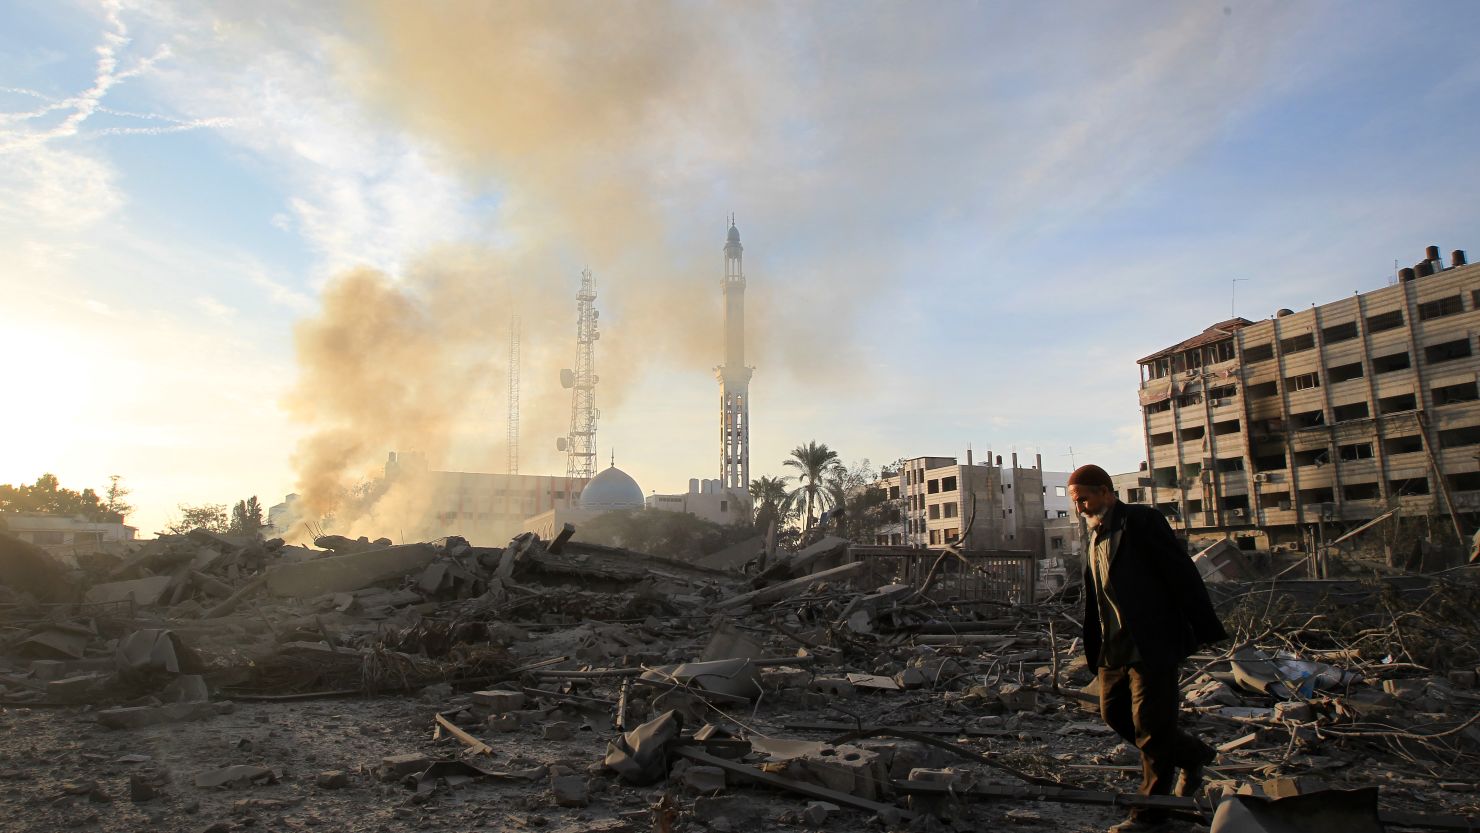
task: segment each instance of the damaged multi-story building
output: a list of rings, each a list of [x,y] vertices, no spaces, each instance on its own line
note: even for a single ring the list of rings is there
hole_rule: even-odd
[[[1298,312],[1283,308],[1266,321],[1233,318],[1140,360],[1140,394],[1148,467],[1126,486],[1143,502],[1156,505],[1193,543],[1212,538],[1233,538],[1243,549],[1306,550],[1317,536],[1361,523],[1398,506],[1404,515],[1454,516],[1480,508],[1480,398],[1476,339],[1480,326],[1480,269],[1468,264],[1463,251],[1454,251],[1447,266],[1433,245],[1418,265],[1400,270],[1394,284]]]
[[[964,466],[954,457],[918,457],[904,460],[898,470],[880,479],[879,486],[885,490],[892,505],[889,525],[877,531],[874,542],[879,545],[941,547],[952,544],[976,550],[1023,550],[1042,558],[1046,555],[1069,555],[1075,551],[1076,519],[1066,496],[1062,492],[1068,473],[1042,471],[1041,456],[1036,456],[1031,467],[1020,466],[1017,453],[1011,454],[1009,464],[988,452],[986,463],[976,463],[970,451]]]

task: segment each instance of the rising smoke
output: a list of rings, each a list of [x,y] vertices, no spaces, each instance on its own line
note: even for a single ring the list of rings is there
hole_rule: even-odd
[[[745,143],[750,103],[732,87],[692,83],[698,75],[722,79],[733,67],[700,46],[714,41],[716,24],[689,5],[606,4],[595,14],[590,4],[375,3],[350,29],[368,34],[344,48],[340,59],[357,93],[387,119],[433,139],[460,161],[467,176],[499,192],[499,237],[513,241],[505,251],[448,249],[425,253],[404,276],[359,270],[338,276],[325,288],[322,312],[300,324],[296,336],[302,379],[290,407],[312,429],[295,455],[305,518],[341,510],[336,529],[380,534],[423,509],[391,494],[356,519],[341,504],[346,488],[376,473],[388,449],[421,451],[436,466],[461,439],[502,435],[509,314],[518,311],[525,324],[521,433],[541,448],[565,431],[569,399],[555,381],[574,353],[574,290],[580,263],[590,264],[597,278],[604,329],[598,362],[600,403],[611,414],[637,375],[655,361],[703,367],[718,361],[720,226],[700,249],[675,245],[664,222],[669,180],[687,175],[678,167],[699,147],[722,154]],[[468,468],[502,471],[503,448],[484,445],[484,461],[458,460]]]

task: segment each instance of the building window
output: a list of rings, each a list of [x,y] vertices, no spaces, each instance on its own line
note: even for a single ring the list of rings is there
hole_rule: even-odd
[[[1367,328],[1369,333],[1375,333],[1402,327],[1404,322],[1402,310],[1395,310],[1367,317]]]
[[[1333,407],[1333,418],[1336,423],[1368,418],[1370,415],[1367,401],[1362,401]]]
[[[1249,499],[1247,494],[1223,497],[1221,503],[1221,508],[1225,510],[1247,510],[1249,507]]]
[[[1147,415],[1166,412],[1171,409],[1171,400],[1167,399],[1158,402],[1152,403],[1146,406]]]
[[[728,500],[720,500],[720,512],[724,513],[728,511]]]
[[[896,500],[900,498],[900,489],[898,485],[891,485],[889,488],[889,499]]]
[[[956,528],[947,528],[944,532],[944,537],[945,543],[955,543],[959,541],[959,530]]]
[[[1057,497],[1066,497],[1066,486],[1055,486],[1055,493]]]
[[[1373,482],[1369,483],[1357,483],[1349,484],[1343,487],[1343,499],[1347,501],[1359,501],[1376,500],[1379,496],[1378,483]]]
[[[1441,448],[1447,448],[1480,445],[1480,425],[1440,431],[1439,436],[1439,443]]]
[[[1338,448],[1340,459],[1344,461],[1353,461],[1373,458],[1374,454],[1372,442],[1341,445]]]
[[[1284,453],[1278,453],[1260,455],[1256,453],[1254,457],[1254,466],[1256,472],[1264,472],[1287,469],[1287,459]]]
[[[1319,374],[1315,372],[1290,377],[1285,380],[1287,389],[1291,391],[1297,391],[1313,389],[1320,386],[1320,381]]]
[[[1459,313],[1463,311],[1462,297],[1458,295],[1451,296],[1419,304],[1417,308],[1420,321],[1429,320]]]
[[[1304,450],[1294,452],[1294,462],[1297,467],[1310,466],[1318,466],[1328,464],[1330,461],[1329,449],[1323,448]]]
[[[1449,475],[1448,479],[1451,490],[1461,492],[1475,491],[1480,490],[1480,472],[1468,472]]]
[[[1143,500],[1142,489],[1140,488],[1128,488],[1126,491],[1126,501],[1129,503],[1138,503]]]
[[[1371,358],[1374,374],[1381,374],[1403,370],[1411,367],[1410,356],[1406,352]]]
[[[1328,378],[1331,384],[1335,384],[1346,381],[1363,377],[1364,373],[1362,362],[1355,362],[1348,364],[1332,367],[1328,369]]]
[[[1390,481],[1390,493],[1400,496],[1417,495],[1426,495],[1430,493],[1429,483],[1427,477],[1412,478]]]
[[[928,481],[927,486],[927,494],[937,494],[940,490],[939,485],[939,480],[933,479]]]
[[[1323,341],[1328,344],[1338,343],[1346,340],[1355,339],[1358,335],[1357,323],[1353,321],[1327,327],[1322,330]]]
[[[932,545],[940,545],[940,530],[933,530],[929,530],[929,543]]]
[[[943,516],[946,518],[954,518],[958,516],[958,506],[955,502],[943,504]]]
[[[1252,385],[1247,388],[1247,396],[1251,399],[1260,399],[1273,397],[1278,395],[1279,391],[1277,383],[1273,381]]]
[[[1475,381],[1459,384],[1433,388],[1431,392],[1435,406],[1442,406],[1473,401],[1480,399],[1480,392]]]
[[[1051,548],[1055,550],[1062,550],[1064,545],[1064,537],[1053,537],[1051,540]]]
[[[953,492],[957,490],[957,478],[954,476],[949,476],[941,479],[941,492]]]
[[[932,520],[940,519],[940,504],[932,504],[928,506],[928,518]]]
[[[1240,433],[1240,421],[1236,419],[1222,422],[1215,422],[1213,425],[1213,432],[1215,436],[1222,436]]]
[[[1235,398],[1237,395],[1237,385],[1226,385],[1212,388],[1208,392],[1211,398],[1217,400],[1223,400]]]
[[[1201,405],[1203,401],[1202,396],[1199,392],[1194,394],[1189,394],[1176,397],[1176,403],[1179,408],[1191,407]]]
[[[1239,472],[1244,471],[1244,461],[1242,457],[1219,458],[1216,464],[1218,472]]]
[[[1280,345],[1282,354],[1289,354],[1301,352],[1314,348],[1315,344],[1313,334],[1307,333],[1280,340]]]
[[[1203,511],[1203,503],[1201,499],[1189,499],[1186,503],[1185,508],[1190,517],[1190,515],[1194,515]]]
[[[1395,437],[1384,440],[1383,445],[1385,454],[1391,456],[1404,454],[1417,453],[1423,451],[1423,443],[1421,435],[1411,435],[1409,436]]]
[[[1273,347],[1271,343],[1267,343],[1246,348],[1243,352],[1244,361],[1249,364],[1265,361],[1273,358]]]
[[[1212,345],[1208,348],[1213,363],[1219,363],[1234,360],[1236,353],[1234,343],[1232,339],[1228,339]]]
[[[1429,364],[1435,364],[1468,357],[1472,355],[1470,339],[1466,338],[1434,345],[1424,348],[1425,361]]]
[[[1324,413],[1321,409],[1312,411],[1296,413],[1291,414],[1291,419],[1294,425],[1297,429],[1310,428],[1325,425]]]

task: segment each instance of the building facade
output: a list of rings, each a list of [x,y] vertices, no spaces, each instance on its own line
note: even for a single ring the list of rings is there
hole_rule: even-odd
[[[647,509],[688,513],[712,523],[727,525],[750,521],[752,501],[748,492],[724,488],[719,480],[689,479],[688,492],[681,494],[654,494],[646,496],[645,503]]]
[[[136,539],[137,528],[118,522],[103,522],[91,521],[81,516],[67,516],[28,512],[0,512],[0,527],[20,539],[40,547],[52,555],[68,561],[74,556],[85,555],[105,550],[110,545],[121,545]]]
[[[1020,468],[1016,454],[1011,455],[1011,466],[1003,466],[1002,457],[993,458],[989,451],[986,464],[975,463],[969,453],[966,465],[960,465],[956,457],[921,457],[904,460],[898,472],[880,479],[891,505],[891,524],[879,530],[874,541],[880,545],[938,547],[954,544],[970,550],[1027,550],[1041,557],[1046,554],[1048,521],[1058,519],[1058,510],[1045,510],[1045,473],[1037,466]],[[1063,546],[1073,547],[1066,533]],[[1060,481],[1067,481],[1067,473],[1061,473]]]
[[[1140,396],[1149,469],[1136,475],[1142,501],[1157,506],[1192,543],[1231,536],[1244,548],[1305,549],[1310,536],[1352,526],[1400,504],[1411,515],[1480,510],[1480,392],[1476,391],[1480,362],[1480,271],[1456,251],[1447,267],[1432,246],[1416,268],[1401,270],[1397,283],[1342,300],[1256,322],[1237,318],[1215,324],[1192,338],[1140,360]]]

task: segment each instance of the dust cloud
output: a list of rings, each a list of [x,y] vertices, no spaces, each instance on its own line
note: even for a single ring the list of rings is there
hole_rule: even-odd
[[[291,408],[312,430],[296,455],[305,517],[317,517],[341,507],[345,488],[377,471],[389,449],[423,452],[434,467],[471,426],[501,439],[509,314],[517,311],[524,319],[521,434],[540,450],[567,428],[569,397],[558,387],[558,370],[574,360],[574,292],[580,265],[589,265],[596,276],[602,325],[597,361],[599,404],[611,415],[638,378],[656,363],[704,373],[722,357],[719,330],[724,206],[680,205],[692,200],[696,176],[744,156],[753,139],[756,104],[732,78],[746,76],[742,50],[714,47],[742,17],[765,12],[761,6],[726,9],[722,18],[694,4],[474,3],[407,4],[383,1],[357,8],[337,57],[349,87],[389,122],[435,141],[458,162],[465,176],[498,194],[497,238],[510,241],[508,251],[441,250],[427,254],[403,277],[360,270],[338,277],[326,289],[322,314],[301,323],[297,335],[302,381]],[[714,209],[713,236],[691,242],[669,218],[691,216],[698,208]],[[391,514],[417,515],[423,509],[389,495],[367,511],[381,529],[394,529]],[[459,468],[504,471],[501,445],[483,464],[459,456]],[[339,517],[340,532],[355,519]]]

